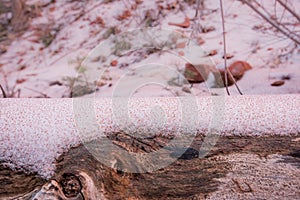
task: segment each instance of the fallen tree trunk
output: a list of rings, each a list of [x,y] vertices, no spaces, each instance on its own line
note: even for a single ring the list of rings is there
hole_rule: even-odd
[[[296,136],[281,136],[251,137],[235,136],[221,137],[212,151],[204,158],[189,158],[188,153],[184,153],[182,157],[170,165],[155,172],[138,174],[122,172],[104,165],[96,159],[91,154],[83,145],[74,148],[60,156],[56,163],[57,168],[54,176],[48,181],[32,174],[26,174],[18,171],[1,168],[0,175],[1,183],[0,190],[1,198],[6,199],[20,197],[27,199],[33,198],[39,200],[50,198],[74,199],[217,199],[251,199],[255,198],[276,199],[277,197],[289,199],[297,199],[300,194],[299,190],[300,182],[300,145],[299,141],[300,135]],[[198,149],[203,139],[199,136],[194,141],[190,148]],[[115,155],[114,159],[119,163],[128,162],[122,159],[122,155]],[[133,138],[130,139],[140,145],[139,151],[149,146],[140,143]],[[125,134],[119,133],[114,136],[121,138]],[[150,141],[161,140],[166,138],[157,138]],[[128,140],[123,140],[124,144],[128,144]],[[170,153],[174,153],[174,148]]]
[[[295,95],[288,96],[244,97],[237,97],[225,99],[226,107],[225,113],[224,126],[216,139],[215,143],[211,140],[212,145],[206,154],[202,154],[204,144],[209,132],[206,121],[212,119],[201,115],[207,113],[202,105],[210,105],[211,101],[207,99],[198,99],[200,117],[205,120],[199,120],[198,129],[190,142],[184,138],[187,134],[181,134],[173,130],[174,134],[165,134],[159,133],[145,136],[125,131],[119,131],[111,126],[111,132],[105,132],[97,138],[89,134],[78,137],[74,135],[75,121],[72,114],[73,102],[68,100],[0,100],[2,110],[0,124],[2,135],[0,146],[1,154],[0,182],[5,184],[0,184],[0,199],[94,199],[278,199],[297,199],[300,195],[300,131],[299,126],[300,120],[298,109],[300,104],[299,96]],[[146,169],[151,169],[160,161],[169,159],[173,160],[169,164],[153,171],[142,171]],[[95,102],[95,110],[100,111],[110,105],[106,100],[100,100]],[[100,112],[98,119],[104,120],[110,113]],[[108,143],[102,141],[109,141],[123,151],[111,149]],[[149,154],[153,154],[157,162],[145,159]],[[23,138],[18,141],[16,134],[24,133]],[[56,114],[44,112],[46,110],[56,110]],[[143,105],[143,100],[137,99],[133,101]],[[103,121],[99,121],[100,129],[104,129]],[[149,105],[154,106],[154,102],[148,99]],[[54,172],[47,177],[47,170]],[[102,160],[96,156],[103,153]],[[54,164],[52,169],[46,162]],[[268,120],[273,120],[271,125],[267,124]],[[228,120],[238,122],[238,124],[228,122]],[[177,134],[181,138],[174,141]],[[54,156],[53,160],[44,158]],[[99,108],[99,103],[105,107]],[[240,130],[239,125],[245,126]],[[65,136],[58,139],[58,135]],[[49,153],[56,150],[56,154]],[[28,149],[25,144],[32,147]],[[44,150],[42,145],[47,145]],[[170,103],[170,99],[165,102]],[[129,156],[134,154],[139,156]],[[165,150],[158,153],[161,149]]]

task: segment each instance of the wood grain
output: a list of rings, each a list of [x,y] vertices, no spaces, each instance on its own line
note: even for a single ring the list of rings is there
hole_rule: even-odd
[[[33,199],[37,200],[46,198],[59,199],[194,199],[217,198],[221,199],[232,198],[245,199],[262,198],[267,195],[274,196],[271,191],[278,187],[285,191],[281,196],[290,199],[295,199],[299,196],[300,178],[300,154],[299,133],[291,136],[242,137],[236,136],[220,137],[216,145],[205,158],[196,158],[195,153],[200,147],[204,137],[200,135],[197,136],[187,152],[171,165],[151,173],[130,173],[121,171],[117,168],[113,169],[101,163],[82,145],[71,149],[57,159],[57,169],[54,177],[46,182],[35,174],[27,174],[19,170],[11,170],[2,166],[0,172],[0,195],[0,199],[8,199],[14,197],[20,197],[20,199]],[[114,133],[107,138],[127,151],[145,153],[153,152],[167,145],[172,138],[168,138],[160,136],[144,139],[138,138],[122,133]],[[120,155],[112,154],[114,163],[125,166],[128,160]],[[173,148],[169,148],[169,155],[176,155],[176,150],[182,148],[185,144],[177,144]],[[102,145],[95,140],[91,143]],[[288,169],[284,174],[281,169]],[[266,186],[265,182],[271,184]],[[272,186],[275,182],[277,186]]]

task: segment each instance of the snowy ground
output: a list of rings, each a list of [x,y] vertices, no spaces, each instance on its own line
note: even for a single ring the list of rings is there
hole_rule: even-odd
[[[75,82],[73,96],[92,96],[95,89],[92,85],[97,84],[95,97],[132,95],[137,96],[153,96],[210,95],[213,89],[208,89],[210,82],[197,84],[191,89],[182,76],[184,65],[187,61],[198,64],[207,63],[219,67],[223,67],[223,50],[221,18],[219,1],[205,1],[205,8],[200,14],[200,19],[194,19],[196,4],[190,1],[164,0],[166,1],[120,0],[111,1],[104,0],[100,1],[57,1],[41,9],[38,17],[32,19],[29,30],[19,37],[15,38],[11,44],[4,47],[8,50],[0,56],[0,83],[11,97],[50,97],[55,98],[70,97],[71,85]],[[227,38],[227,53],[234,56],[228,60],[229,64],[237,60],[247,61],[252,65],[253,69],[247,72],[238,84],[244,94],[291,94],[300,93],[300,49],[294,45],[292,41],[274,30],[254,12],[246,6],[235,0],[224,1]],[[296,34],[300,32],[300,23],[283,11],[279,5],[275,6],[273,0],[260,1],[267,10],[283,22],[292,26]],[[182,23],[186,18],[190,18],[190,26],[182,28],[169,23]],[[284,79],[285,84],[279,87],[270,86],[272,82]],[[300,1],[289,1],[289,6],[296,8],[300,6]],[[206,55],[214,49],[218,54],[211,56]],[[230,90],[232,94],[237,94],[236,89],[231,85]],[[142,30],[146,27],[155,27],[151,29]],[[202,26],[202,31],[198,31],[198,26]],[[41,6],[47,1],[40,1]],[[35,1],[26,1],[33,4]]]

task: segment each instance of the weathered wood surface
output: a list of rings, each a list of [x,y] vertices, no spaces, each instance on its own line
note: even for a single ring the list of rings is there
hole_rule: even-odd
[[[6,200],[11,199],[30,199],[31,195],[39,190],[41,187],[45,182],[46,181],[41,178],[35,174],[28,174],[24,172],[24,170],[19,169],[15,169],[13,170],[6,166],[2,164],[0,164],[0,199]]]
[[[57,168],[55,175],[49,180],[44,180],[34,174],[26,174],[19,170],[11,170],[1,165],[0,174],[0,199],[32,199],[36,200],[51,199],[145,199],[299,199],[300,193],[300,137],[299,132],[289,136],[254,136],[250,137],[232,136],[220,137],[216,145],[205,158],[197,158],[194,153],[199,149],[203,140],[202,136],[196,137],[188,152],[175,162],[165,168],[149,173],[128,173],[113,169],[98,162],[83,145],[71,149],[59,157],[56,164]],[[111,134],[109,139],[127,151],[148,153],[157,150],[167,144],[171,138],[157,137],[141,140],[122,133]],[[115,155],[110,158],[120,164],[128,162],[120,155]],[[179,145],[169,150],[169,155],[176,155],[176,149],[182,147]]]

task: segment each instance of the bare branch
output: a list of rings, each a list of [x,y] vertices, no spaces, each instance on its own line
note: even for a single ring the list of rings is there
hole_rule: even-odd
[[[195,18],[197,18],[199,12],[200,6],[200,1],[202,0],[197,0],[197,5],[195,14]]]
[[[41,92],[27,87],[24,87],[27,89],[37,93],[41,95],[45,98],[51,98],[46,94]]]
[[[287,33],[276,24],[263,14],[254,6],[249,2],[251,1],[245,0],[239,0],[241,1],[251,8],[253,10],[260,16],[270,24],[274,27],[280,32],[289,38],[297,44],[299,45],[300,43],[300,41],[299,41],[291,35],[292,34]]]
[[[0,83],[0,88],[3,95],[3,98],[7,98],[7,96],[1,84]]]
[[[294,32],[295,31],[290,30],[287,26],[280,22],[282,19],[279,20],[279,21],[276,19],[274,19],[275,23],[277,23],[277,26],[280,26],[287,31],[290,36],[294,35],[294,36],[298,37],[297,36]],[[254,3],[264,11],[267,15],[271,16],[271,13],[266,9],[259,3],[255,0],[253,0]],[[285,8],[284,12],[286,10]]]
[[[224,63],[225,73],[224,77],[225,75],[225,84],[226,90],[228,95],[230,95],[230,93],[228,87],[228,74],[229,74],[233,81],[240,95],[243,95],[236,82],[235,79],[228,69],[227,64],[227,57],[226,42],[226,38],[225,33],[226,35],[225,28],[225,22],[224,15],[223,4],[222,0],[220,0],[221,15],[222,19],[223,39],[224,56]]]
[[[223,41],[224,55],[224,60],[225,76],[225,84],[226,90],[228,95],[230,95],[230,93],[228,89],[228,80],[227,73],[228,75],[227,59],[226,43],[225,30],[225,24],[224,15],[223,4],[222,0],[220,0],[221,16],[222,20],[222,24],[223,34],[222,32],[223,37]]]
[[[297,18],[298,21],[300,21],[300,16],[296,13],[289,7],[285,4],[287,3],[285,3],[280,0],[277,0],[275,1],[279,3],[287,10],[296,18]]]

